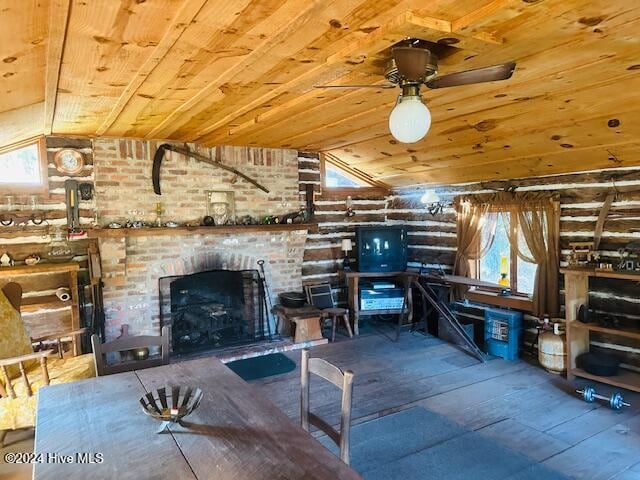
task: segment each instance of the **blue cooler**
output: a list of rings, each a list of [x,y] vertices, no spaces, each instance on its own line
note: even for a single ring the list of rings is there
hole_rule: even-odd
[[[519,356],[519,342],[522,329],[522,322],[523,316],[521,312],[509,310],[497,309],[487,309],[485,312],[485,329],[484,334],[486,349],[487,353],[494,356],[501,357],[507,360],[516,360]]]

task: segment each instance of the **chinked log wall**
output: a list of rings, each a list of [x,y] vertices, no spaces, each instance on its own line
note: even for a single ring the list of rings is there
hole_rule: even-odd
[[[0,227],[0,255],[7,251],[18,264],[30,255],[36,254],[51,262],[49,257],[62,254],[66,260],[80,262],[80,279],[87,276],[87,250],[90,241],[86,239],[55,243],[56,235],[64,240],[66,233],[66,211],[64,181],[70,178],[59,173],[55,168],[53,159],[56,152],[64,148],[72,148],[81,152],[84,158],[85,165],[82,171],[72,178],[80,183],[94,184],[93,152],[91,139],[48,137],[46,140],[49,196],[39,195],[39,209],[46,216],[46,222],[41,225],[33,225]],[[71,329],[71,310],[68,304],[54,301],[23,309],[23,317],[34,337]],[[25,297],[38,298],[52,297],[57,287],[68,285],[67,274],[49,274],[18,278],[23,288]],[[95,201],[84,201],[80,200],[80,224],[88,225],[93,221],[95,213]],[[28,203],[28,195],[17,195],[14,200],[17,205],[24,205]]]
[[[608,193],[615,193],[616,197],[605,223],[599,250],[602,262],[617,264],[620,259],[619,249],[634,240],[640,240],[640,167],[565,175],[521,179],[500,182],[476,183],[434,188],[443,201],[450,201],[457,195],[463,194],[468,195],[501,191],[508,187],[516,187],[518,192],[535,191],[559,194],[561,205],[560,233],[561,265],[566,265],[566,256],[570,253],[569,242],[592,241],[598,216]],[[419,199],[425,188],[400,190],[395,195],[387,217],[393,221],[402,220],[410,225],[410,265],[418,266],[423,262],[431,264],[440,263],[445,270],[451,271],[455,257],[456,230],[454,209],[448,206],[441,215],[431,216],[420,204]],[[640,328],[640,284],[628,281],[608,279],[592,279],[591,284],[590,305],[600,314],[618,318],[623,326]],[[591,338],[592,348],[612,351],[623,357],[625,363],[640,369],[640,344],[636,341],[608,335],[593,333]],[[484,315],[482,309],[458,305],[461,315],[471,321],[480,321]],[[563,302],[564,286],[561,280],[561,297]]]

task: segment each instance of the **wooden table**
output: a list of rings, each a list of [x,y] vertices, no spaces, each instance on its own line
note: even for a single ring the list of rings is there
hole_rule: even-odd
[[[102,453],[103,462],[96,464],[35,463],[34,479],[126,479],[256,479],[360,479],[359,475],[336,457],[251,386],[213,357],[209,357],[67,384],[45,387],[39,391],[35,451],[54,459],[54,455],[75,455],[79,452]],[[205,394],[200,407],[186,420],[191,427],[171,426],[171,433],[157,434],[158,422],[142,413],[139,399],[145,392],[160,386],[172,384],[199,386]]]

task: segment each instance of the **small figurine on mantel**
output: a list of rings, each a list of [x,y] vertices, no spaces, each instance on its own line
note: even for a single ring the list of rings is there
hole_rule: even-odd
[[[0,257],[0,267],[9,267],[14,266],[15,262],[7,252],[6,252],[1,256]]]
[[[41,259],[41,257],[37,254],[34,253],[25,258],[25,264],[28,265],[35,265],[39,263]]]

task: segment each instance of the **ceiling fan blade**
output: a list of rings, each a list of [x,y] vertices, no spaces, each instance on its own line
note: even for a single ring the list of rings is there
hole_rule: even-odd
[[[503,64],[459,72],[454,73],[437,77],[426,83],[427,87],[433,89],[472,84],[495,81],[510,79],[516,67],[516,62],[508,62]]]
[[[396,88],[396,86],[391,84],[387,85],[377,85],[366,84],[362,85],[314,85],[313,88],[322,89],[355,89],[366,88],[385,89]]]

